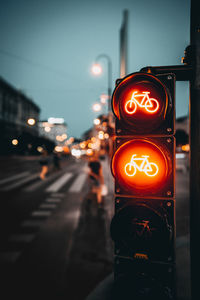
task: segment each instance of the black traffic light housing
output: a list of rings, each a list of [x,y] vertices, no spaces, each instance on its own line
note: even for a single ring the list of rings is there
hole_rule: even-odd
[[[165,299],[174,299],[175,295],[175,238],[176,234],[175,219],[175,100],[175,74],[154,75],[149,73],[137,72],[128,75],[124,78],[116,81],[116,85],[112,97],[112,107],[115,118],[115,146],[111,164],[111,168],[115,181],[115,214],[111,222],[110,230],[114,245],[114,253],[115,257],[114,268],[116,299],[122,299],[126,294],[128,299]]]

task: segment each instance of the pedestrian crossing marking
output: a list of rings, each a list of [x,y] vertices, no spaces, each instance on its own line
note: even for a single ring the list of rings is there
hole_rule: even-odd
[[[58,191],[74,176],[74,173],[72,172],[63,173],[63,169],[60,173],[56,171],[56,174],[51,174],[46,180],[42,181],[39,177],[38,173],[23,172],[7,178],[0,180],[0,191],[10,191],[16,188],[21,188],[25,192],[32,192],[45,186],[45,190],[47,192],[51,192],[51,197],[61,198],[66,197],[64,193]],[[81,171],[77,176],[69,189],[69,193],[76,193],[80,192],[84,185],[87,175],[84,171],[83,167]],[[50,181],[54,181],[51,184]],[[48,186],[46,186],[47,184],[48,182]]]
[[[28,221],[24,221],[21,225],[23,227],[35,227],[33,228],[37,227],[41,227],[43,225],[44,221],[32,220],[26,220]]]
[[[79,174],[79,175],[76,179],[71,186],[69,190],[69,192],[80,192],[83,186],[83,185],[85,182],[87,175],[86,173],[81,173],[83,174]]]
[[[9,191],[22,185],[29,182],[30,181],[35,179],[39,176],[37,172],[36,174],[34,174],[30,176],[24,178],[20,180],[5,187],[1,188],[2,191]]]
[[[53,193],[52,192],[51,197],[64,197],[66,195],[62,193]]]
[[[50,216],[52,212],[50,211],[34,211],[33,213],[32,211],[32,216],[37,217],[46,217]]]
[[[56,192],[63,187],[63,185],[67,183],[72,176],[74,174],[70,173],[67,173],[65,174],[60,178],[57,180],[46,189],[46,192]]]
[[[40,205],[41,210],[42,209],[53,209],[57,207],[57,205],[52,203],[53,204],[49,203],[44,204],[46,203]]]
[[[22,190],[26,192],[31,192],[43,186],[44,185],[48,182],[56,178],[56,176],[57,178],[59,174],[57,173],[52,175],[51,175],[44,180],[41,180],[38,176],[39,181],[33,183],[27,187],[26,187]]]
[[[8,252],[0,252],[0,262],[3,263],[15,263],[21,254],[21,252],[17,252],[12,251]]]
[[[57,198],[48,198],[47,197],[46,202],[53,203],[57,203],[61,202],[61,199]]]
[[[35,235],[33,234],[17,234],[10,236],[9,241],[10,242],[31,242],[35,237]]]
[[[13,181],[20,178],[27,176],[27,175],[31,173],[27,171],[19,174],[14,175],[10,177],[5,178],[0,180],[0,184],[4,184],[8,182]]]

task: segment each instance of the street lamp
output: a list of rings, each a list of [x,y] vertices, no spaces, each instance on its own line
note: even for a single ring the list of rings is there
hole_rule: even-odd
[[[16,146],[18,145],[19,141],[17,139],[13,139],[12,142],[13,145]]]
[[[101,58],[105,58],[107,60],[108,64],[108,98],[110,101],[111,97],[111,89],[112,73],[112,65],[111,60],[109,56],[105,54],[102,54],[98,55],[95,61],[95,62],[92,67],[92,73],[97,76],[98,74],[99,76],[102,72],[102,68],[100,64],[98,62]],[[111,104],[109,100],[108,102],[108,112],[110,112],[111,108]]]
[[[93,122],[95,126],[96,124],[97,126],[100,125],[100,121],[101,123],[100,119],[96,118],[96,120],[95,118]]]
[[[106,102],[108,99],[108,95],[104,94],[103,93],[100,97],[100,101],[102,104],[106,104]]]
[[[101,109],[102,108],[100,103],[94,103],[92,107],[93,111],[95,112],[99,112]]]
[[[100,64],[96,63],[94,63],[92,67],[92,73],[97,76],[101,74],[102,72],[102,68]]]
[[[33,126],[35,125],[36,121],[34,118],[29,118],[27,121],[28,125]]]

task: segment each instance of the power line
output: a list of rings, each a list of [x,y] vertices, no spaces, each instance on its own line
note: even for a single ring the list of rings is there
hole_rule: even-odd
[[[29,59],[15,54],[8,51],[3,50],[5,49],[0,49],[0,54],[10,57],[23,62],[32,66],[37,67],[38,67],[44,70],[49,71],[63,77],[64,78],[72,78],[72,75],[70,74],[68,74],[61,70],[55,69],[46,65],[44,65],[38,62],[33,61]],[[81,90],[87,90],[91,92],[94,90],[96,90],[96,88],[81,88]],[[75,87],[75,89],[70,88],[62,91],[69,91],[73,92],[78,90]],[[104,89],[104,87],[100,87],[97,89]],[[58,91],[61,91],[61,89],[58,89]],[[40,88],[39,90],[41,90]],[[43,88],[42,90],[44,90]],[[56,91],[55,89],[54,91]]]
[[[95,88],[79,87],[78,90],[75,86],[75,88],[65,88],[67,89],[59,88],[52,89],[50,88],[28,88],[24,90],[35,91],[41,91],[54,92],[58,93],[58,92],[62,93],[63,91],[63,93],[68,92],[80,92],[80,90],[83,91],[92,92],[92,93],[96,91],[97,91],[97,89]],[[100,90],[101,90],[101,91],[106,89],[106,87],[99,87],[98,90]]]
[[[38,62],[35,62],[31,60],[20,56],[12,53],[8,51],[6,51],[2,49],[0,49],[0,54],[8,56],[28,64],[34,66],[34,67],[38,67],[43,69],[52,73],[54,73],[61,76],[68,78],[72,76],[68,74],[61,70],[55,69],[46,65],[44,65]]]

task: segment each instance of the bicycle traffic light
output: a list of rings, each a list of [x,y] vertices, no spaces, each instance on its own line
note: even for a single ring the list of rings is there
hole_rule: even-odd
[[[115,188],[116,194],[123,194],[133,196],[142,196],[150,197],[154,196],[159,197],[166,197],[174,195],[174,175],[173,171],[174,167],[174,160],[173,156],[174,146],[174,142],[172,138],[161,137],[157,138],[136,137],[129,139],[119,137],[116,141],[118,145],[112,160],[112,172],[116,180],[115,183]]]
[[[170,74],[166,76],[161,75],[160,79],[148,73],[134,73],[124,78],[119,84],[118,84],[113,93],[112,100],[112,104],[113,112],[116,118],[116,135],[138,135],[142,134],[155,135],[169,135],[174,134],[174,106],[173,97],[169,91],[173,90],[174,84],[173,85],[174,80],[173,75]]]
[[[139,299],[139,295],[148,289],[147,299],[153,295],[159,298],[162,290],[163,299],[172,299],[174,292],[174,268],[175,252],[174,248],[175,230],[175,202],[174,198],[175,164],[175,140],[174,136],[175,110],[175,74],[154,75],[147,73],[133,73],[116,82],[116,86],[112,96],[112,106],[115,117],[115,147],[111,165],[111,170],[115,180],[115,214],[111,222],[111,236],[115,244],[115,281],[118,286],[116,296],[122,297],[128,291]],[[136,290],[128,289],[136,283]],[[153,288],[149,282],[157,282]],[[159,269],[159,275],[154,271]],[[121,283],[123,286],[120,290]]]

